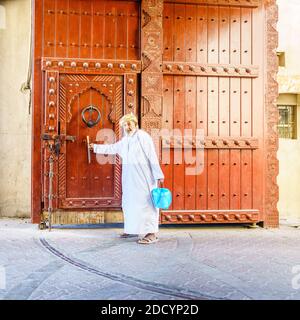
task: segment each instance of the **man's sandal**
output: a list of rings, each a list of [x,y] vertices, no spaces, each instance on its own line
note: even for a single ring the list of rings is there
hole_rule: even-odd
[[[144,237],[144,238],[138,240],[138,243],[141,244],[150,244],[158,242],[159,238],[158,240],[158,237],[156,237],[153,239],[148,237]]]
[[[121,238],[131,238],[136,237],[139,235],[131,234],[123,233],[118,236]]]

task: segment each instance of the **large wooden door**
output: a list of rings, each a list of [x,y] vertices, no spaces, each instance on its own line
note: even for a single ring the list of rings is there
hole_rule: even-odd
[[[277,208],[278,192],[276,181],[278,166],[276,155],[278,139],[276,129],[278,115],[275,102],[277,91],[275,76],[277,70],[276,49],[276,0],[270,0],[99,0],[35,0],[34,4],[35,22],[33,137],[32,178],[32,215],[34,223],[39,221],[41,211],[47,209],[48,183],[48,164],[49,154],[41,137],[42,133],[77,136],[76,142],[67,141],[62,145],[61,154],[55,161],[53,200],[53,209],[83,208],[87,209],[119,207],[120,199],[119,170],[117,166],[106,165],[100,168],[93,162],[87,166],[84,140],[87,135],[95,137],[96,128],[87,128],[80,119],[80,112],[85,106],[94,105],[100,108],[102,117],[99,126],[116,129],[117,118],[125,113],[134,112],[140,120],[141,127],[151,133],[152,129],[168,129],[170,138],[161,137],[159,150],[162,168],[165,174],[165,184],[173,193],[173,202],[169,210],[161,210],[161,223],[245,223],[262,222],[268,226],[277,226],[279,221]],[[183,143],[178,143],[183,137],[194,158],[198,149],[204,149],[201,174],[188,175],[186,170],[195,165],[182,160]],[[122,102],[122,110],[115,113],[119,108],[115,102],[118,96]],[[197,139],[196,130],[203,130],[204,139]],[[192,134],[184,138],[184,130],[191,130]],[[106,93],[111,84],[111,92]],[[110,116],[111,107],[114,111]]]
[[[149,129],[153,124],[153,118],[165,129],[179,132],[179,136],[172,134],[170,140],[162,141],[162,164],[166,179],[166,186],[173,192],[173,204],[168,210],[162,210],[161,223],[244,223],[261,222],[269,226],[278,226],[278,212],[276,206],[278,195],[276,180],[278,165],[276,157],[277,141],[276,125],[277,115],[275,101],[277,90],[275,81],[277,64],[275,52],[276,42],[276,8],[275,1],[235,0],[165,0],[161,8],[161,1],[144,0],[146,24],[143,34],[146,39],[142,53],[146,50],[148,60],[142,88],[145,93],[142,102],[142,108],[150,111],[144,116],[143,123],[147,124],[149,118]],[[203,172],[197,175],[186,174],[190,164],[182,160],[183,144],[177,142],[184,139],[194,155],[198,148],[204,149]],[[196,130],[203,130],[204,136],[203,142],[197,143]],[[194,132],[191,137],[183,137],[186,128]],[[162,56],[153,54],[153,47],[161,50]],[[171,146],[171,157],[165,156]],[[147,46],[147,40],[152,40],[152,46]],[[159,100],[159,92],[163,98]]]

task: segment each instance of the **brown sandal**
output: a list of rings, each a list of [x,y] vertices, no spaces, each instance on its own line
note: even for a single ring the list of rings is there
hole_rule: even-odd
[[[158,237],[154,236],[156,237],[153,239],[146,236],[143,238],[138,240],[138,243],[141,244],[150,244],[158,242],[159,238],[158,240]]]

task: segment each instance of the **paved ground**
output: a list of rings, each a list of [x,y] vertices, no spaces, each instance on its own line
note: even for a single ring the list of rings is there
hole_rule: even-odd
[[[39,230],[27,220],[0,219],[0,299],[152,299],[288,299],[300,299],[300,229],[283,224],[280,229],[248,229],[244,227],[219,227],[167,228],[161,229],[159,242],[150,246],[138,245],[135,239],[118,239],[121,229],[67,229]]]

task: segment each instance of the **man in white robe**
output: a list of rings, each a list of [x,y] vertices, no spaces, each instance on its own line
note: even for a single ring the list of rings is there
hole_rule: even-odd
[[[121,118],[120,123],[124,130],[125,136],[114,144],[90,144],[90,148],[96,153],[107,154],[118,154],[122,160],[122,206],[124,217],[124,232],[120,237],[125,238],[135,235],[146,235],[141,239],[137,243],[144,244],[150,244],[158,241],[159,209],[154,207],[151,197],[151,190],[157,187],[163,183],[164,175],[161,169],[152,138],[146,131],[139,129],[136,117],[132,114],[127,114]]]

